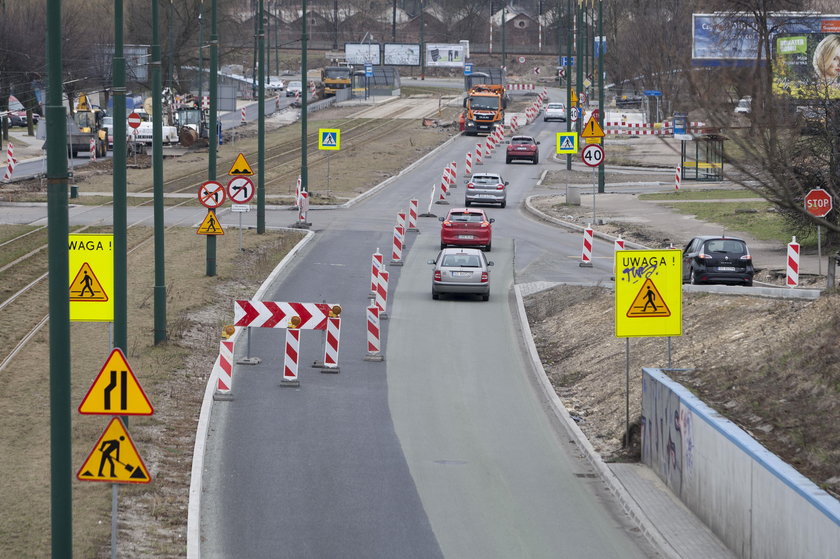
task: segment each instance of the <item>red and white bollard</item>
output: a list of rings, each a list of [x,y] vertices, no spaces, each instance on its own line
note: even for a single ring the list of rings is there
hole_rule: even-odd
[[[620,234],[615,240],[614,243],[614,251],[623,250],[625,249],[625,240],[621,238]]]
[[[792,237],[792,242],[787,245],[787,263],[786,286],[791,287],[797,287],[798,283],[800,258],[800,245],[796,241],[796,236]]]
[[[481,165],[483,164],[482,159],[482,148],[483,144],[482,143],[478,143],[475,150],[476,156],[476,165]]]
[[[450,180],[450,188],[457,188],[457,164],[454,160],[449,166]]]
[[[283,376],[281,380],[281,385],[288,386],[299,386],[298,370],[299,362],[300,340],[300,329],[292,325],[290,320],[290,323],[286,330],[285,352],[284,361]]]
[[[485,152],[487,156],[488,159],[492,158],[493,151],[494,145],[492,140],[490,136],[488,136],[485,142]]]
[[[593,230],[589,225],[584,230],[582,248],[581,261],[579,264],[580,267],[592,267]]]
[[[417,199],[410,199],[409,203],[408,218],[408,232],[415,232],[419,231],[417,225],[418,203],[419,203]]]
[[[246,115],[246,109],[247,108],[243,107],[240,112],[241,116],[241,123],[243,124],[247,122]]]
[[[387,298],[389,273],[383,269],[379,271],[378,278],[378,282],[375,301],[379,311],[379,318],[383,320],[388,319],[387,310]]]
[[[440,192],[438,200],[435,202],[438,204],[443,204],[447,205],[450,203],[445,199],[448,194],[447,182],[447,173],[445,169],[440,185]]]
[[[395,226],[394,228],[391,259],[388,265],[395,266],[402,266],[404,263],[402,259],[402,252],[404,244],[404,227]]]
[[[230,395],[232,388],[232,363],[234,342],[227,340],[221,340],[219,354],[213,368],[213,373],[217,378],[217,384],[214,399],[224,399],[224,397]]]
[[[676,166],[675,175],[675,190],[678,191],[680,187],[682,171],[681,173],[681,166],[677,165],[679,166]]]
[[[93,162],[97,161],[96,160],[96,144],[95,140],[91,137],[89,144],[89,152],[90,160]]]
[[[14,148],[13,144],[9,141],[7,148],[7,163],[6,170],[4,174],[4,181],[8,181],[11,180],[17,161],[14,157]]]
[[[405,228],[406,224],[406,213],[404,210],[400,210],[397,215],[396,226],[399,227]]]
[[[309,207],[308,195],[308,191],[301,191],[300,196],[300,200],[298,208],[299,211],[298,216],[298,222],[302,224],[307,223],[307,215]]]
[[[472,151],[468,151],[466,154],[465,159],[465,177],[467,176],[471,176],[472,172]]]
[[[371,285],[370,292],[371,296],[375,296],[378,286],[378,272],[382,269],[383,265],[383,255],[380,253],[378,247],[375,252],[372,256],[371,275]]]
[[[340,327],[341,321],[340,317],[328,317],[326,326],[325,349],[323,364],[322,373],[339,373],[340,371],[338,364],[340,333]]]
[[[382,361],[384,358],[381,353],[380,332],[380,315],[378,306],[372,305],[366,308],[367,328],[367,354],[363,359],[367,361]]]

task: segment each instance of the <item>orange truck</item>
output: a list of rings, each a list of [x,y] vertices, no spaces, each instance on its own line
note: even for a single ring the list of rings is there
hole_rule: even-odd
[[[504,86],[500,84],[479,84],[473,86],[466,94],[463,105],[465,109],[465,126],[464,130],[467,135],[476,135],[480,133],[491,134],[496,127],[504,126],[504,112],[507,106],[508,98]]]

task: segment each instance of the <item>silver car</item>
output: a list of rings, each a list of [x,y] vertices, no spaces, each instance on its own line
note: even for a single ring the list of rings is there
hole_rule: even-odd
[[[465,206],[470,207],[472,203],[491,204],[499,204],[502,208],[506,207],[507,189],[508,182],[503,179],[500,174],[492,173],[476,173],[467,181],[465,195]]]
[[[550,120],[556,120],[564,122],[566,121],[566,111],[565,106],[561,103],[556,102],[552,102],[547,104],[544,114],[543,119],[546,122]]]
[[[434,265],[432,287],[432,298],[438,300],[441,294],[473,294],[480,295],[483,301],[489,300],[490,288],[489,266],[494,266],[493,261],[488,261],[482,250],[473,248],[446,248],[441,250],[435,260],[428,260],[429,264]]]

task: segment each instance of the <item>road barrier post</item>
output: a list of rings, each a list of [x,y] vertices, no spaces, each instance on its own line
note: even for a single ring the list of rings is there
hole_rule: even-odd
[[[232,382],[233,360],[234,342],[229,340],[221,340],[219,353],[212,372],[217,378],[217,385],[216,390],[213,396],[214,400],[232,400]]]
[[[792,242],[787,245],[787,263],[786,286],[793,288],[798,286],[799,281],[800,245],[796,241],[796,237],[792,236]]]
[[[381,353],[380,334],[380,315],[378,306],[372,305],[366,308],[367,326],[367,354],[363,359],[367,361],[383,361],[384,357]]]
[[[408,220],[408,232],[418,232],[419,230],[417,226],[418,202],[418,199],[410,199],[409,203]]]
[[[296,387],[300,386],[298,374],[298,370],[300,350],[300,330],[298,326],[300,323],[300,318],[296,316],[291,318],[287,327],[286,332],[285,351],[283,373],[281,382],[281,386],[288,387]]]
[[[337,316],[328,318],[326,333],[326,338],[325,349],[322,373],[339,373],[340,369],[338,365],[339,347],[341,319]]]
[[[593,236],[593,229],[588,225],[584,230],[582,249],[581,260],[579,264],[580,267],[593,267],[592,258]]]

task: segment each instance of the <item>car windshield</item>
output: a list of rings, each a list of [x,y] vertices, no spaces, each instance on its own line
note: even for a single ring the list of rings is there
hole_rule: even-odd
[[[476,268],[480,267],[480,261],[478,255],[462,254],[449,254],[444,256],[443,261],[441,265],[447,267],[469,267]]]
[[[730,254],[743,255],[748,252],[744,243],[740,241],[719,239],[721,240],[711,240],[706,243],[706,251],[711,252],[726,253]]]
[[[492,97],[470,97],[469,105],[471,109],[486,110],[497,110],[499,107],[499,98],[494,96]]]
[[[549,109],[563,109],[563,105],[558,103],[551,103],[546,107]]]
[[[479,223],[484,221],[484,215],[477,213],[456,213],[454,212],[449,215],[449,221],[460,222],[466,222]]]

